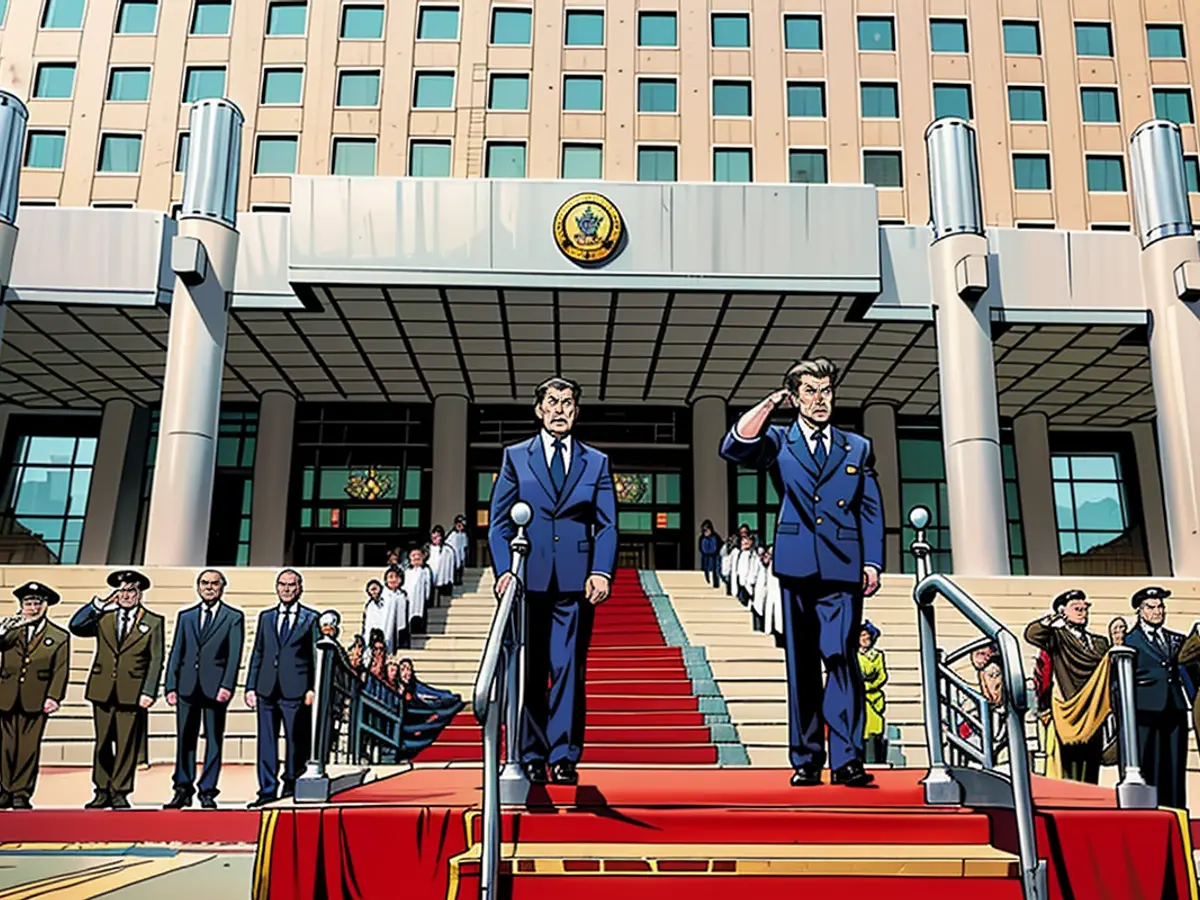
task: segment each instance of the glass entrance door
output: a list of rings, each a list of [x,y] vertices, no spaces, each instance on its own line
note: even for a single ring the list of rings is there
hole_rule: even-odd
[[[680,565],[684,541],[681,481],[681,472],[640,472],[627,470],[614,473],[613,477],[618,507],[618,529],[620,536],[618,566],[645,569],[677,569]]]

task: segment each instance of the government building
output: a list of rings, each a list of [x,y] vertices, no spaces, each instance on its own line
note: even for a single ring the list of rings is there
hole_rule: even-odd
[[[489,496],[503,446],[534,433],[533,387],[557,373],[583,385],[579,437],[610,454],[617,484],[622,566],[693,568],[700,520],[711,519],[723,535],[745,522],[770,542],[779,498],[769,477],[727,466],[716,454],[723,432],[800,358],[823,355],[840,366],[835,423],[872,438],[885,506],[889,570],[907,566],[907,509],[928,506],[938,569],[968,575],[1200,575],[1200,250],[1191,224],[1200,217],[1192,52],[1200,46],[1200,19],[1186,0],[927,0],[565,1],[7,0],[0,36],[0,280],[4,287],[0,391],[0,563],[373,566],[465,513],[483,565]]]

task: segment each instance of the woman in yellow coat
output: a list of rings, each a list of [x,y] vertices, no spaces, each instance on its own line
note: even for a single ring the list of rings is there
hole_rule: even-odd
[[[883,764],[887,759],[887,747],[885,723],[883,715],[886,704],[883,688],[888,679],[884,653],[875,646],[881,633],[869,620],[864,622],[860,635],[858,659],[864,683],[865,717],[864,731],[865,763]]]

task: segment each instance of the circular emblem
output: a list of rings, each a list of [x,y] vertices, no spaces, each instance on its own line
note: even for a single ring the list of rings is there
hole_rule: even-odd
[[[555,217],[554,228],[556,242],[560,251],[571,260],[582,265],[596,265],[607,261],[620,251],[624,234],[624,225],[619,212],[613,203],[603,196],[595,193],[582,193],[571,197],[560,207]]]

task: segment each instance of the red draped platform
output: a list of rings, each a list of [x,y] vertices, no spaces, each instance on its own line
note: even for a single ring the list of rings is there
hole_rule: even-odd
[[[1005,854],[1016,854],[1015,826],[1010,812],[925,807],[918,770],[881,770],[874,789],[790,788],[788,771],[759,769],[583,769],[579,786],[536,788],[526,808],[504,813],[504,841],[547,851],[505,865],[505,882],[512,898],[548,898],[569,890],[574,900],[624,895],[625,900],[687,892],[688,899],[727,896],[731,884],[719,876],[737,874],[738,890],[749,888],[759,899],[791,897],[827,887],[831,895],[858,896],[877,890],[890,899],[970,896],[971,900],[1016,900],[1022,896],[1018,866]],[[419,769],[340,794],[335,804],[318,808],[282,808],[264,814],[254,900],[382,900],[400,895],[413,900],[473,900],[478,894],[480,772],[476,769]],[[1115,810],[1111,790],[1034,778],[1039,855],[1048,861],[1050,890],[1053,900],[1184,900],[1195,897],[1190,835],[1185,818],[1172,811]],[[780,850],[763,863],[764,846]],[[647,859],[629,858],[632,845]]]

